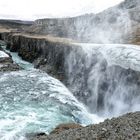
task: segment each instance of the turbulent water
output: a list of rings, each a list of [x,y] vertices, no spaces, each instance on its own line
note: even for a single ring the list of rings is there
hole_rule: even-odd
[[[32,133],[40,132],[44,132],[48,133],[59,124],[61,123],[76,122],[80,123],[84,125],[95,122],[103,120],[95,115],[89,114],[83,104],[77,101],[70,91],[58,80],[51,77],[45,73],[39,70],[34,69],[32,65],[22,60],[18,57],[16,53],[11,53],[15,62],[16,62],[25,69],[20,71],[14,72],[0,73],[0,131],[0,140],[14,140],[25,139],[25,135]]]
[[[14,140],[25,139],[25,135],[37,132],[44,132],[49,133],[57,125],[61,123],[74,122],[80,123],[84,125],[92,123],[96,123],[102,121],[106,118],[123,114],[127,112],[140,110],[140,46],[116,44],[117,45],[109,44],[75,44],[79,46],[74,48],[66,55],[65,68],[67,72],[69,87],[72,93],[59,81],[51,77],[47,74],[39,70],[34,69],[33,65],[20,59],[16,53],[11,53],[14,61],[25,69],[17,72],[0,73],[0,125],[0,140]],[[81,103],[82,101],[86,106],[86,107]]]
[[[74,44],[80,46],[74,48],[67,56],[67,60],[65,66],[67,69],[67,73],[70,85],[69,89],[70,88],[77,98],[86,104],[90,111],[90,112],[95,113],[101,115],[105,117],[111,117],[126,113],[127,112],[136,111],[140,110],[140,46],[124,44]]]
[[[12,57],[13,61],[18,64],[18,65],[24,69],[29,70],[34,68],[33,64],[30,63],[21,59],[18,55],[18,54],[14,52],[10,52],[10,51],[6,49],[6,45],[2,45],[2,47],[5,51],[5,52],[9,53]]]

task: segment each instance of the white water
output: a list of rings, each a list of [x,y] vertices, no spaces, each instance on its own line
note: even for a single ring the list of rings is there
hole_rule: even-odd
[[[39,70],[33,69],[33,65],[20,59],[16,53],[10,53],[14,61],[24,68],[25,70],[18,71],[14,72],[0,73],[0,131],[0,140],[21,140],[26,139],[25,136],[31,133],[45,132],[48,133],[59,124],[63,123],[76,122],[86,125],[92,123],[97,123],[104,120],[96,115],[90,114],[87,110],[82,103],[80,103],[64,85],[58,80],[51,77],[45,73]]]
[[[127,112],[136,111],[140,110],[140,52],[139,46],[132,45],[112,44],[75,44],[79,46],[73,48],[67,56],[65,66],[69,79],[70,87],[69,87],[78,99],[77,100],[69,90],[59,81],[51,77],[42,71],[34,69],[32,64],[26,62],[20,59],[16,53],[11,53],[14,60],[16,62],[25,69],[18,72],[0,73],[0,122],[0,139],[5,140],[14,140],[25,139],[25,135],[28,133],[43,132],[49,133],[57,125],[61,123],[74,122],[80,123],[84,125],[92,123],[97,123],[105,119],[123,114]],[[79,99],[87,105],[87,108],[78,101]],[[91,113],[86,110],[88,109]]]
[[[85,103],[89,109],[93,113],[100,114],[106,118],[111,117],[118,116],[125,113],[135,111],[140,111],[140,46],[124,44],[73,44],[77,45],[67,56],[67,60],[65,64],[69,81],[70,88],[78,99]]]

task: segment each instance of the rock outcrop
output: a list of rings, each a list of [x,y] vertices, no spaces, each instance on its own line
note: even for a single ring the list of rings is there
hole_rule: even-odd
[[[28,61],[34,63],[35,67],[41,69],[45,71],[49,74],[61,80],[62,80],[66,79],[65,74],[65,67],[64,69],[66,54],[67,56],[68,52],[76,45],[71,44],[72,40],[65,39],[61,38],[56,38],[49,36],[30,35],[26,34],[18,34],[6,33],[2,33],[2,37],[7,43],[7,49],[10,49],[10,51],[18,52],[19,56],[21,56],[23,59]]]
[[[5,53],[3,49],[0,47],[0,72],[12,71],[16,71],[21,69],[18,65],[13,62],[12,58],[9,54]]]
[[[21,70],[21,69],[18,65],[13,63],[12,59],[10,57],[8,58],[0,58],[0,72],[13,71]]]

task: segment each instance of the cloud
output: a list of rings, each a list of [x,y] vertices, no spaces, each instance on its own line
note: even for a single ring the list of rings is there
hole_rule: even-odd
[[[42,17],[58,17],[75,16],[81,14],[88,13],[92,13],[90,12],[96,13],[101,11],[122,1],[122,0],[80,0],[1,0],[0,5],[0,18],[6,17],[9,18],[8,14],[9,15],[13,15],[13,18],[22,19],[36,19]]]

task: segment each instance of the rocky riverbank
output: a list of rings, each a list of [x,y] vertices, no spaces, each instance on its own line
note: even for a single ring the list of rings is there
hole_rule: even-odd
[[[17,64],[13,62],[12,57],[4,51],[1,47],[0,45],[0,72],[13,71],[21,70],[22,68],[17,65]]]
[[[103,122],[99,124],[86,126],[87,127],[81,127],[73,129],[65,130],[59,133],[60,134],[55,133],[49,134],[51,135],[40,134],[30,137],[29,140],[139,140],[140,138],[140,112],[136,112],[134,113],[129,113],[120,117],[116,118],[108,119]]]
[[[37,35],[24,34],[7,32],[1,32],[1,37],[7,44],[7,49],[8,49],[13,52],[17,52],[19,56],[20,56],[25,60],[34,63],[35,68],[38,68],[44,71],[62,81],[63,81],[67,78],[64,76],[66,76],[64,67],[65,63],[65,57],[75,45],[72,44],[73,41],[69,39],[54,37],[51,36]]]

